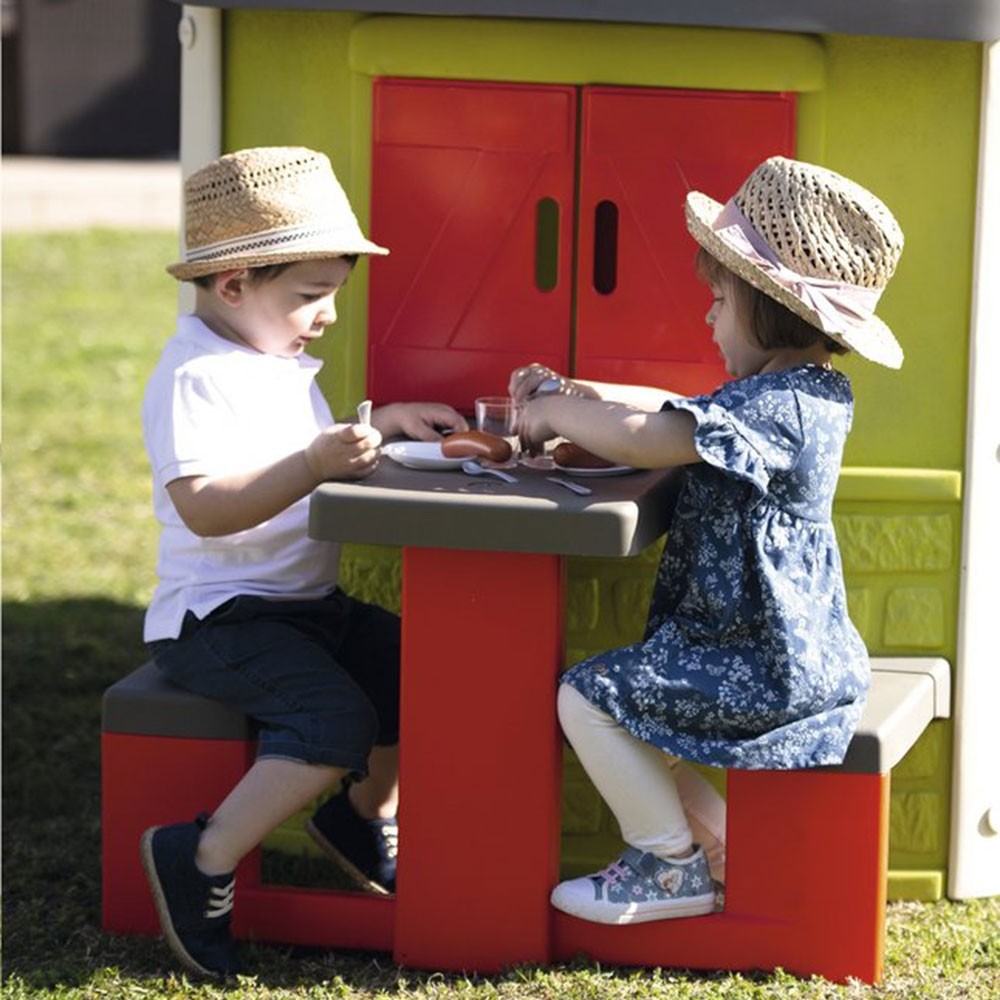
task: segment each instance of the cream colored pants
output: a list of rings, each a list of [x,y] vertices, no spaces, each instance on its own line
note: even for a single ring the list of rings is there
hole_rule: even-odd
[[[561,685],[558,694],[558,712],[563,731],[588,775],[618,821],[624,842],[660,857],[685,854],[694,842],[703,846],[714,880],[725,882],[725,800],[707,780],[690,765],[636,738],[567,683]]]

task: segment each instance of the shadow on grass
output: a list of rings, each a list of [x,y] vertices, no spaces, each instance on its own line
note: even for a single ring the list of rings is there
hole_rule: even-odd
[[[100,838],[100,716],[103,691],[146,658],[141,638],[143,609],[96,597],[61,600],[3,604],[3,724],[2,728],[3,806],[3,935],[4,979],[18,978],[30,989],[83,986],[108,969],[134,984],[180,971],[162,942],[155,939],[107,934],[101,931]],[[381,989],[395,988],[399,973],[389,956],[355,955],[265,946],[247,946],[246,965],[268,985],[287,987],[342,976],[362,990],[381,980]]]
[[[3,935],[4,979],[18,978],[33,989],[84,985],[103,969],[116,968],[119,975],[135,981],[154,979],[178,969],[162,942],[155,939],[107,934],[101,931],[100,798],[100,717],[104,689],[145,660],[146,651],[141,639],[143,609],[97,597],[61,600],[3,604],[3,724],[2,728],[3,808]],[[268,978],[299,980],[301,974],[288,949],[251,948],[247,964],[267,970]],[[306,968],[323,959],[322,953],[302,952]]]
[[[47,990],[59,985],[70,989],[113,980],[126,996],[145,982],[151,986],[181,972],[162,942],[149,938],[108,934],[101,931],[100,866],[100,713],[103,690],[143,661],[142,609],[97,597],[3,605],[3,930],[4,980],[19,980],[30,990]],[[282,991],[336,982],[356,995],[412,995],[412,991],[477,984],[527,983],[545,971],[524,969],[484,978],[400,969],[387,954],[365,954],[245,944],[245,964],[260,986]],[[613,979],[633,975],[627,969],[600,973]]]
[[[104,961],[100,929],[100,709],[103,690],[141,661],[145,653],[141,639],[142,609],[98,597],[24,603],[3,602],[3,915],[5,976],[19,975],[34,985],[77,982],[92,973],[94,961]]]

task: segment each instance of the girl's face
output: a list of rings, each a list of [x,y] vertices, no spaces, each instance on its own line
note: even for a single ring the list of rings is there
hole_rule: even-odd
[[[739,378],[758,373],[768,362],[774,352],[762,348],[755,341],[738,313],[734,295],[725,284],[710,282],[709,287],[712,294],[712,305],[705,318],[707,323],[713,330],[712,340],[717,346],[725,363],[727,373],[732,377]]]
[[[339,258],[297,262],[273,278],[259,283],[251,283],[243,271],[222,279],[221,295],[230,294],[229,304],[232,308],[224,311],[225,329],[215,331],[262,353],[286,357],[296,357],[313,341],[322,336],[325,328],[336,321],[335,297],[351,272],[351,263]]]

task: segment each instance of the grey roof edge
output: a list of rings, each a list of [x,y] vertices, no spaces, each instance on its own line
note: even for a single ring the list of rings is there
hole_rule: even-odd
[[[194,0],[193,6],[235,9],[341,10],[394,14],[590,21],[756,29],[776,31],[881,36],[988,42],[1000,39],[1000,0],[883,0],[877,3],[866,0],[759,0],[749,4],[744,0],[491,0],[333,0]]]

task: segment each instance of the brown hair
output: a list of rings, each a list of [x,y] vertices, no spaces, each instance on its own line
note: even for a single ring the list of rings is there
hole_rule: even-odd
[[[829,337],[825,333],[737,275],[700,246],[695,261],[696,274],[701,281],[722,287],[731,295],[736,313],[758,345],[766,350],[782,348],[806,348],[819,341],[833,354],[849,354],[849,348]]]
[[[300,261],[288,261],[274,264],[247,268],[249,280],[252,286],[258,286],[275,279],[289,268]],[[208,289],[213,285],[215,274],[206,274],[189,279],[197,286]],[[337,258],[346,261],[352,269],[357,262],[359,254],[345,254]]]

